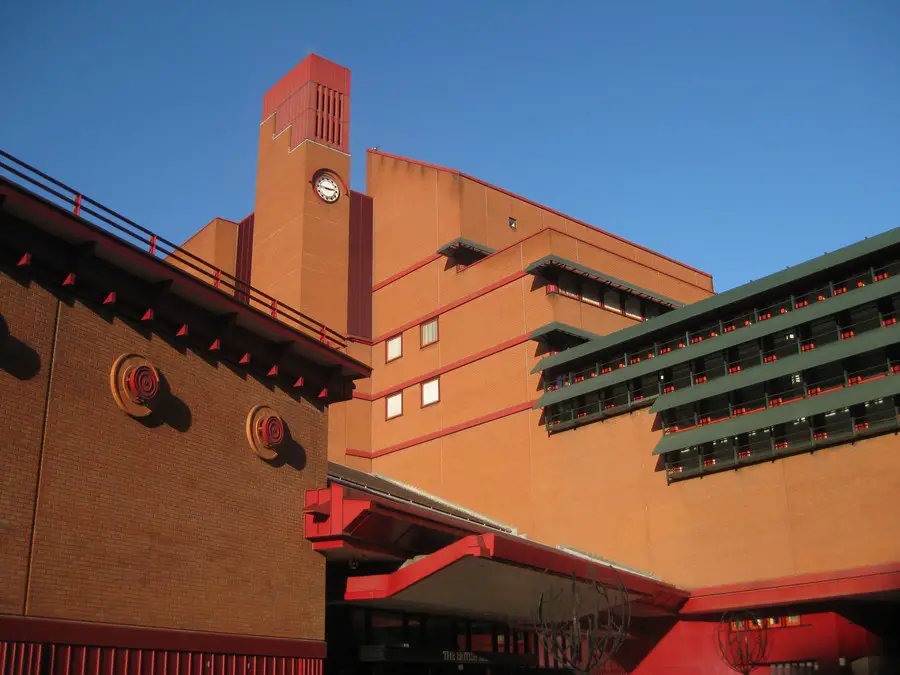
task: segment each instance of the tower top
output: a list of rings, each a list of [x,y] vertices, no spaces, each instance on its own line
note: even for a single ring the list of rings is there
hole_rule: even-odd
[[[283,77],[263,96],[263,121],[274,115],[276,136],[291,126],[291,150],[306,139],[349,153],[350,74],[349,69],[311,53]]]

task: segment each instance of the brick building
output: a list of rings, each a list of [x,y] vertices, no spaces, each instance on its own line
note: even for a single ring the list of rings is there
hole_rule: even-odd
[[[372,150],[366,154],[366,194],[349,190],[350,72],[310,55],[264,95],[254,212],[241,220],[215,219],[178,247],[7,155],[3,161],[0,411],[4,422],[0,604],[0,663],[26,673],[213,671],[266,668],[357,673],[459,669],[497,672],[563,666],[538,643],[533,624],[536,597],[570,579],[621,588],[631,614],[627,639],[609,667],[636,673],[725,671],[714,639],[724,613],[751,608],[767,628],[766,668],[779,673],[887,668],[900,588],[898,448],[900,229],[716,296],[709,274],[458,171]]]

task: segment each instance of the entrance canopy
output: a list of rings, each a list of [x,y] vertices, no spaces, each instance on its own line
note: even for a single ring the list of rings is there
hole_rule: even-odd
[[[546,613],[564,605],[550,600],[561,593],[571,594],[573,581],[588,612],[607,602],[621,602],[621,588],[625,589],[634,616],[675,615],[690,594],[655,578],[579,552],[543,545],[517,535],[514,529],[389,478],[329,464],[329,487],[306,492],[306,538],[330,561],[352,564],[343,600],[402,612],[529,622],[534,617],[540,597],[544,594]],[[596,585],[609,591],[597,594]],[[571,613],[571,602],[564,611]]]
[[[431,554],[411,561],[389,574],[351,577],[347,583],[345,601],[370,602],[382,608],[450,615],[531,621],[542,593],[547,601],[559,594],[570,592],[574,581],[588,608],[606,604],[602,594],[594,602],[589,599],[595,584],[610,588],[609,601],[614,603],[622,598],[614,589],[624,587],[634,614],[643,616],[675,614],[688,597],[687,593],[657,580],[562,550],[541,545],[519,537],[491,533],[468,536]],[[571,613],[571,605],[550,603],[546,611]]]

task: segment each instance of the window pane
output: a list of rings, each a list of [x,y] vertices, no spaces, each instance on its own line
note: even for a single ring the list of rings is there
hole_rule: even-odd
[[[386,398],[386,417],[389,419],[398,416],[402,414],[402,392],[398,392],[398,393],[391,395]]]
[[[421,325],[421,345],[424,346],[434,343],[438,340],[438,320],[435,319],[426,323]]]
[[[598,285],[593,281],[587,280],[583,282],[582,291],[582,299],[586,302],[595,305],[600,305],[600,293]]]
[[[631,297],[627,297],[625,303],[625,312],[627,316],[634,318],[641,318],[641,313],[640,302],[638,298]]]
[[[429,381],[422,384],[422,405],[425,406],[439,401],[440,396],[439,391],[439,379],[435,379],[430,381]]]
[[[386,349],[386,360],[389,361],[398,358],[402,355],[402,335],[398,335],[388,339]]]
[[[609,290],[604,293],[603,302],[605,307],[615,310],[621,310],[620,300],[619,295],[616,291]]]

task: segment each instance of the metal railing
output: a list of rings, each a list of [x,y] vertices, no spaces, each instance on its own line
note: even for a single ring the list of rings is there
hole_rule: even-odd
[[[139,248],[166,263],[189,270],[197,278],[223,293],[238,297],[243,303],[269,315],[292,328],[317,339],[329,346],[344,349],[347,343],[346,337],[316,320],[228,273],[186,250],[35,168],[0,149],[0,174],[12,182],[37,193],[42,197],[124,241]]]

